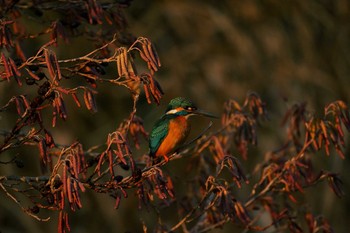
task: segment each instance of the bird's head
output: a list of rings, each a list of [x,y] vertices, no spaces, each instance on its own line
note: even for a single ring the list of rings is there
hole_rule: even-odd
[[[193,115],[200,115],[213,118],[217,118],[217,117],[209,113],[203,111],[197,108],[195,104],[191,101],[185,98],[181,97],[179,97],[172,99],[169,103],[166,112],[166,114],[173,114],[179,116],[183,116],[187,117]]]

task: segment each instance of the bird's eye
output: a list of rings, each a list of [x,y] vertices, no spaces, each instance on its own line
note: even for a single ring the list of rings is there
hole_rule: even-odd
[[[189,111],[192,111],[196,109],[192,107],[191,107],[186,107],[185,109]]]

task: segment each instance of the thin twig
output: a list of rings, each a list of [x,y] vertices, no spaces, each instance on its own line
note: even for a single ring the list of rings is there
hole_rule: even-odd
[[[34,214],[29,210],[23,207],[20,203],[14,196],[9,193],[3,185],[4,184],[0,183],[0,186],[7,196],[15,202],[25,213],[39,221],[49,221],[50,219],[50,217],[46,218],[41,218]]]

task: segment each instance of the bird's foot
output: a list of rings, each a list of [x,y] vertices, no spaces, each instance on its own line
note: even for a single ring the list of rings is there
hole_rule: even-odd
[[[165,155],[163,155],[163,157],[166,163],[169,161],[169,157]]]

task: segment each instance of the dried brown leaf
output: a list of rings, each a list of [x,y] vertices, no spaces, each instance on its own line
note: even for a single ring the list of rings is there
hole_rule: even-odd
[[[77,93],[72,92],[71,95],[74,101],[78,107],[81,107],[81,104],[76,94]]]
[[[118,191],[116,194],[116,199],[114,207],[114,209],[118,209],[120,204],[121,199],[121,195]]]
[[[40,157],[44,165],[47,165],[47,151],[46,144],[44,140],[40,140],[38,143]]]
[[[51,78],[54,80],[56,79],[56,75],[55,75],[56,73],[54,69],[54,64],[53,66],[52,61],[50,57],[51,56],[51,52],[47,49],[44,49],[44,53],[45,59],[46,64]]]
[[[67,187],[66,191],[66,195],[70,204],[71,208],[73,207],[72,203],[74,203],[73,201],[72,188],[72,184],[71,179],[68,175],[66,183]],[[67,169],[69,168],[65,168],[63,169]]]
[[[314,231],[317,226],[317,223],[314,217],[311,213],[306,213],[305,216],[305,220],[306,220],[309,231],[311,233],[316,232]]]
[[[100,177],[101,173],[101,166],[103,165],[106,153],[106,151],[105,151],[100,154],[98,162],[95,169],[95,173],[96,171]]]
[[[5,71],[5,77],[9,82],[9,78],[13,76],[13,74],[9,64],[8,63],[8,62],[4,54],[2,52],[1,56]]]
[[[15,63],[12,59],[13,58],[10,58],[8,59],[10,64],[12,68],[12,70],[14,74],[14,75],[21,76],[21,74],[17,67]]]
[[[107,152],[109,165],[109,169],[111,176],[114,176],[114,172],[113,165],[114,165],[113,154],[111,150],[108,150]]]
[[[156,71],[158,70],[157,66],[153,60],[152,61],[152,56],[151,56],[148,48],[147,41],[143,41],[141,44],[142,48],[142,50],[144,53],[146,57],[147,61],[148,69],[152,71]]]
[[[340,198],[344,196],[344,192],[342,187],[343,183],[341,179],[335,174],[328,174],[328,183],[331,188],[336,195]]]

